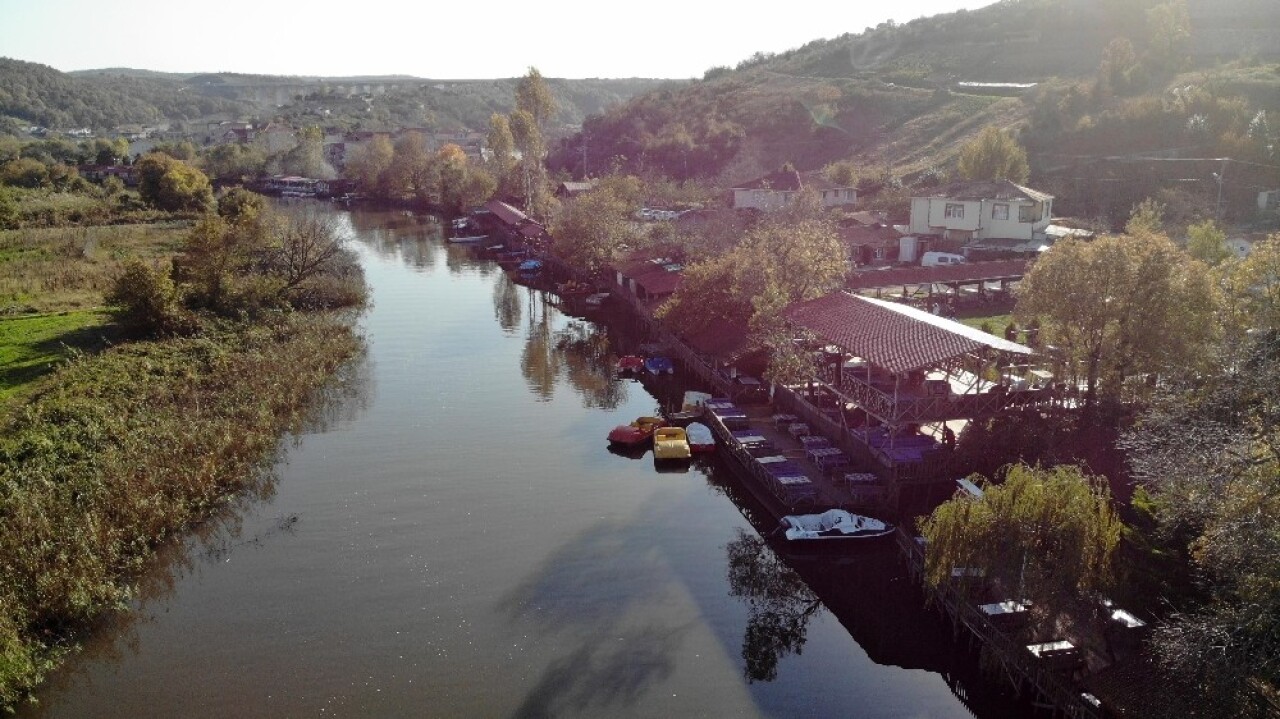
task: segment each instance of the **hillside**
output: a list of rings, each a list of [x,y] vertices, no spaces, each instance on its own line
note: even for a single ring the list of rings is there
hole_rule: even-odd
[[[1033,179],[1058,192],[1062,211],[1109,218],[1162,187],[1134,180],[1148,175],[1174,181],[1182,170],[1167,162],[1158,171],[1133,163],[1122,171],[1080,162],[1115,154],[1158,153],[1180,157],[1223,157],[1267,161],[1274,134],[1265,122],[1266,111],[1280,112],[1280,73],[1264,60],[1280,56],[1280,13],[1274,3],[1238,0],[1221,5],[1205,0],[1083,0],[1006,0],[987,7],[882,26],[809,44],[778,55],[757,55],[732,68],[714,68],[688,87],[652,92],[586,121],[582,135],[566,139],[551,156],[552,167],[581,176],[585,142],[588,174],[601,172],[606,157],[632,172],[661,174],[678,179],[705,178],[725,184],[751,179],[790,161],[800,170],[814,170],[842,160],[904,182],[947,174],[961,145],[989,123],[1012,130],[1032,153]],[[1259,170],[1229,174],[1237,181],[1223,187],[1225,209],[1247,209],[1249,192],[1280,182]],[[1252,42],[1237,49],[1243,58],[1221,54],[1221,33],[1243,27],[1278,28],[1248,35]],[[1193,181],[1180,188],[1194,195],[1202,215],[1214,170],[1192,165]],[[1085,187],[1080,179],[1095,172],[1108,177],[1110,185]]]
[[[369,128],[424,127],[445,130],[485,128],[492,112],[510,112],[515,80],[438,81],[402,75],[367,77],[292,77],[222,73],[179,74],[120,68],[65,73],[37,64],[0,57],[0,114],[27,124],[58,128],[86,126],[102,130],[120,125],[189,120],[214,116],[271,118],[281,117],[294,122]],[[596,113],[670,81],[642,79],[548,80],[561,105],[560,123],[577,126],[590,113]]]

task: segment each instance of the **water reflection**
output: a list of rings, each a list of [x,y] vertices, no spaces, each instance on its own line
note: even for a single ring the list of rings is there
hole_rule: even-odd
[[[613,409],[625,402],[628,396],[628,383],[617,380],[613,373],[614,359],[607,331],[594,323],[566,317],[547,301],[543,291],[524,289],[528,296],[529,314],[525,335],[525,345],[520,359],[521,369],[531,391],[542,401],[550,401],[561,378],[581,396],[585,408]],[[504,322],[518,321],[521,309],[520,287],[504,276],[494,289],[495,312],[505,331],[512,332]]]
[[[790,654],[801,654],[807,638],[807,623],[822,606],[822,602],[798,574],[781,562],[764,540],[739,528],[735,539],[726,546],[730,595],[743,599],[749,611],[742,647],[745,675],[749,681],[771,681],[777,677],[777,667],[780,660]]]
[[[548,401],[553,397],[557,378],[561,369],[562,356],[553,349],[551,315],[554,310],[546,303],[535,301],[532,289],[527,291],[530,293],[530,309],[526,333],[526,342],[520,359],[521,369],[531,391],[542,401]]]
[[[492,294],[495,319],[505,334],[512,335],[516,332],[522,317],[522,307],[521,296],[525,291],[513,281],[510,276],[503,273],[495,279]]]

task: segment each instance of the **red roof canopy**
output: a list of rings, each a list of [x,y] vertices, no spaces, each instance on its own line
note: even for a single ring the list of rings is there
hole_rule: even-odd
[[[945,361],[983,349],[991,349],[1025,355],[1033,353],[1030,348],[902,304],[837,292],[827,296],[790,306],[784,313],[789,322],[808,330],[825,342],[835,345],[878,366],[898,374],[935,367]]]
[[[1014,259],[988,262],[965,263],[954,265],[930,267],[913,266],[884,270],[877,270],[862,272],[849,278],[845,286],[850,289],[863,289],[934,283],[972,282],[1021,277],[1029,270],[1032,260]]]

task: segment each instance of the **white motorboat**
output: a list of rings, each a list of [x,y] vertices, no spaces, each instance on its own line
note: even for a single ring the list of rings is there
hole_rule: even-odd
[[[782,518],[778,531],[784,534],[785,538],[793,541],[810,540],[865,539],[885,536],[895,531],[892,525],[877,519],[852,513],[841,509],[831,509],[819,514],[789,515]]]

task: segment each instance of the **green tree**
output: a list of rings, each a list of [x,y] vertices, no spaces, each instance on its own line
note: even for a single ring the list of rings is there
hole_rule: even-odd
[[[206,211],[213,206],[213,193],[208,177],[196,168],[166,154],[153,152],[143,157],[136,165],[139,181],[139,193],[144,201],[160,209],[170,211]]]
[[[425,137],[420,132],[408,132],[396,141],[390,164],[382,175],[379,183],[387,197],[402,199],[415,199],[426,202],[431,200],[433,192],[437,190],[438,178],[432,154],[428,148]]]
[[[817,198],[807,193],[781,212],[748,229],[740,242],[726,253],[688,266],[682,286],[658,311],[674,325],[697,331],[711,322],[723,321],[750,326],[760,334],[776,327],[777,315],[787,304],[824,295],[841,285],[847,270],[847,251],[832,223],[821,214]]]
[[[47,186],[50,182],[49,169],[44,163],[34,159],[25,157],[9,161],[0,167],[0,183],[16,187],[35,188]]]
[[[957,171],[962,178],[973,180],[1009,180],[1016,183],[1025,183],[1029,175],[1029,166],[1026,153],[1020,144],[1006,132],[994,126],[986,126],[977,138],[962,146],[959,157]]]
[[[1113,509],[1105,480],[1088,477],[1078,467],[1067,465],[1051,468],[1031,467],[1019,464],[1007,468],[1000,484],[984,484],[982,498],[961,495],[939,506],[919,526],[926,543],[925,578],[933,586],[956,583],[961,592],[976,591],[982,582],[1000,585],[1010,598],[1030,602],[1042,621],[1051,625],[1055,617],[1094,599],[1113,584],[1113,559],[1121,536],[1122,524]],[[954,568],[980,570],[955,576]],[[984,582],[975,581],[980,572]]]
[[[550,229],[554,240],[553,251],[572,266],[595,274],[612,261],[623,246],[634,245],[640,235],[630,216],[640,207],[634,200],[635,188],[642,185],[635,177],[613,177],[563,205],[555,217]]]
[[[1191,26],[1186,0],[1171,0],[1154,6],[1147,10],[1148,53],[1154,66],[1167,72],[1176,72],[1186,63],[1187,45],[1191,37]]]
[[[1171,681],[1194,688],[1197,713],[1183,707],[1164,716],[1248,716],[1251,699],[1265,686],[1272,694],[1280,682],[1280,639],[1274,629],[1280,612],[1280,447],[1274,430],[1280,419],[1280,340],[1274,330],[1239,336],[1197,383],[1161,397],[1125,438],[1133,475],[1150,494],[1157,524],[1150,537],[1168,548],[1161,554],[1180,558],[1186,565],[1164,572],[1180,571],[1194,580],[1192,591],[1160,592],[1159,600],[1171,609],[1153,632],[1150,643]]]
[[[144,335],[160,336],[186,333],[193,328],[192,320],[181,311],[178,290],[165,269],[152,267],[138,259],[132,259],[126,263],[122,273],[115,279],[105,299],[108,304],[117,307],[123,324]]]
[[[1189,254],[1211,267],[1216,267],[1233,256],[1226,243],[1226,233],[1222,230],[1211,220],[1205,220],[1187,228],[1187,249]]]
[[[489,150],[492,154],[491,161],[494,165],[496,175],[500,177],[506,174],[514,163],[515,142],[508,119],[505,115],[494,113],[490,119],[490,129],[486,143]]]
[[[1068,384],[1086,384],[1085,405],[1089,410],[1096,409],[1099,385],[1105,386],[1109,402],[1141,398],[1153,383],[1126,381],[1136,376],[1182,376],[1194,374],[1207,360],[1206,350],[1214,339],[1218,295],[1207,267],[1175,246],[1166,236],[1144,230],[1133,236],[1106,236],[1087,242],[1071,238],[1056,244],[1035,263],[1020,285],[1016,315],[1021,321],[1039,317],[1045,342],[1059,347],[1065,355]]]
[[[266,202],[263,196],[241,187],[235,187],[224,193],[217,201],[217,214],[229,223],[252,223],[262,216],[266,209]]]
[[[281,160],[282,172],[306,177],[327,179],[336,176],[333,168],[324,157],[323,132],[318,126],[308,126],[297,132],[298,143],[284,154]]]
[[[1226,265],[1224,271],[1227,300],[1233,312],[1234,324],[1241,331],[1250,329],[1275,332],[1280,329],[1280,234],[1272,234],[1263,241],[1254,245],[1249,255],[1239,262]]]
[[[259,176],[265,171],[266,157],[260,148],[249,144],[233,143],[225,143],[210,148],[203,156],[201,165],[208,175],[215,178],[235,179],[252,178]]]
[[[515,105],[517,110],[529,113],[540,132],[545,133],[549,122],[554,116],[557,110],[557,101],[541,74],[536,68],[531,66],[526,74],[517,83],[515,91]]]

